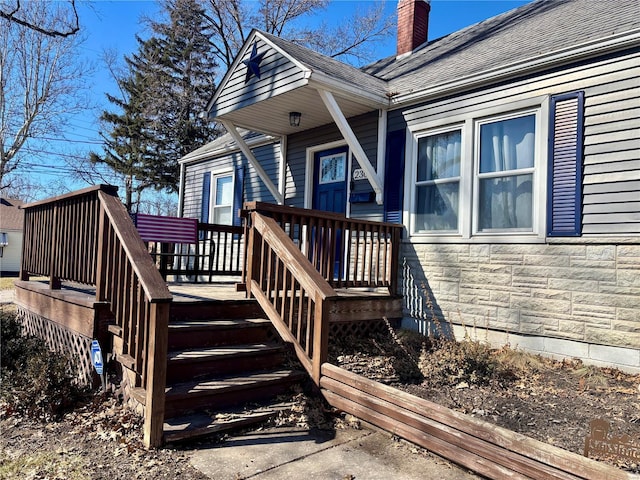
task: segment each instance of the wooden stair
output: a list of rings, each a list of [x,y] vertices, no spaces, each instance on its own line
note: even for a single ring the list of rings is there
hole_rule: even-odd
[[[248,300],[243,302],[209,302],[178,303],[172,310],[169,326],[164,436],[166,442],[176,442],[248,426],[265,421],[282,410],[292,406],[277,399],[306,377],[303,371],[284,365],[291,361],[287,346],[278,337],[269,321],[259,317],[261,310],[254,301]],[[207,319],[208,316],[225,318]]]

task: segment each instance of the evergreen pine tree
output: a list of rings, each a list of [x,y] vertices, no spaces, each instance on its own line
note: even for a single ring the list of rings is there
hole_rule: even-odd
[[[197,0],[165,0],[163,8],[168,18],[166,22],[151,22],[153,34],[148,40],[138,39],[138,52],[130,57],[125,57],[129,74],[120,84],[124,100],[108,95],[108,100],[120,109],[121,113],[104,112],[102,118],[110,127],[103,156],[93,155],[92,160],[106,163],[116,171],[125,175],[127,192],[126,206],[131,209],[131,193],[151,186],[171,192],[177,192],[179,180],[179,158],[212,140],[219,134],[214,125],[201,115],[214,89],[214,80],[217,66],[212,53],[204,13]]]

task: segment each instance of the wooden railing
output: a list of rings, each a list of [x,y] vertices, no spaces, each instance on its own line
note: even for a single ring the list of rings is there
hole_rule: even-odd
[[[26,206],[21,275],[21,280],[29,280],[30,275],[49,276],[51,289],[60,288],[62,280],[96,286],[96,300],[109,302],[115,321],[115,327],[123,342],[122,363],[136,372],[139,386],[145,389],[145,409],[144,442],[148,447],[162,444],[169,307],[172,296],[149,255],[126,210],[118,198],[114,187],[99,186]]]
[[[184,244],[149,242],[148,249],[154,262],[158,267],[162,276],[166,279],[168,275],[179,276],[188,276],[194,282],[212,282],[214,276],[241,276],[243,271],[245,245],[243,227],[237,226],[210,224],[198,222],[198,242],[194,244]]]
[[[248,244],[249,259],[247,273],[247,292],[255,297],[284,340],[292,343],[302,364],[317,385],[319,385],[322,365],[327,360],[328,344],[329,312],[338,295],[273,219],[252,211],[248,218],[250,224]]]
[[[244,205],[243,215],[247,216],[253,211],[274,219],[304,254],[326,281],[336,288],[363,287],[387,287],[392,294],[397,293],[398,258],[402,225],[353,219],[329,212],[282,206],[258,202],[249,202]]]

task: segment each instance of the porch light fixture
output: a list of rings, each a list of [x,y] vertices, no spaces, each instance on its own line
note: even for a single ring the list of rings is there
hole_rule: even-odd
[[[301,117],[301,113],[299,112],[289,112],[289,118],[290,126],[294,127],[298,127],[300,124]]]

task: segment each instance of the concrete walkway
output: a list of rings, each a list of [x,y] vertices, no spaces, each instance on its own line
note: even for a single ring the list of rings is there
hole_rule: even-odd
[[[360,430],[346,429],[333,432],[298,429],[275,429],[249,433],[230,437],[223,444],[201,445],[191,453],[190,460],[193,466],[212,479],[219,480],[389,480],[426,480],[430,479],[445,480],[468,480],[481,478],[446,461],[413,448],[408,443],[396,441],[387,433],[365,428]]]

